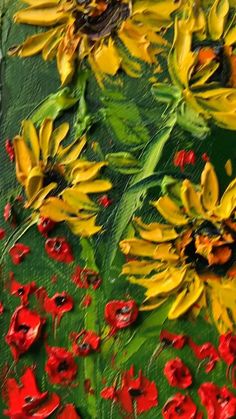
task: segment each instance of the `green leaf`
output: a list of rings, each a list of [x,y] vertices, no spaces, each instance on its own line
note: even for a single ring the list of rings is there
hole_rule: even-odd
[[[159,101],[163,103],[172,104],[177,103],[180,101],[181,97],[182,96],[181,91],[178,87],[173,85],[171,86],[164,83],[154,83],[151,90],[156,100]]]
[[[110,168],[122,174],[134,174],[140,172],[142,168],[142,166],[138,160],[130,153],[126,152],[119,152],[115,153],[111,153],[107,154],[105,158],[108,162]]]
[[[142,324],[138,327],[135,335],[129,343],[123,347],[124,351],[120,352],[116,358],[117,365],[127,362],[141,347],[146,341],[152,337],[158,337],[163,324],[167,318],[169,310],[171,306],[170,300],[162,305],[162,306],[155,310],[149,315],[145,319]]]
[[[126,190],[121,198],[116,210],[113,224],[109,233],[109,238],[106,251],[104,255],[104,259],[103,268],[104,276],[108,276],[114,259],[115,258],[119,242],[123,232],[130,220],[136,209],[139,207],[141,200],[145,193],[147,188],[136,191],[132,191]],[[164,146],[169,138],[176,121],[176,114],[170,114],[165,127],[161,129],[148,145],[141,156],[141,160],[143,164],[143,170],[135,176],[133,178],[130,185],[131,186],[140,181],[150,176],[154,171],[162,155]]]
[[[88,113],[87,106],[85,98],[86,87],[88,78],[89,76],[89,72],[87,71],[81,71],[78,76],[76,88],[75,92],[76,96],[80,98],[78,107],[74,123],[75,137],[78,138],[85,132],[90,128],[92,121],[91,115]]]
[[[38,109],[34,112],[31,118],[34,123],[41,124],[45,118],[50,118],[54,120],[60,116],[62,112],[68,109],[74,105],[78,101],[79,97],[73,97],[73,96],[68,88],[63,88],[56,93],[50,95],[40,104]]]
[[[191,107],[185,104],[183,104],[178,108],[177,117],[177,123],[185,130],[189,132],[194,136],[200,139],[204,139],[210,133],[210,129],[207,124],[207,123],[203,117]]]

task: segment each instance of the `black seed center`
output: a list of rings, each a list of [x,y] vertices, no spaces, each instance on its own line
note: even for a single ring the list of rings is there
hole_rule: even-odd
[[[21,331],[26,334],[29,330],[30,328],[30,327],[24,324],[22,324],[18,326],[18,331]]]
[[[22,287],[20,288],[19,288],[17,292],[19,296],[23,295],[25,291],[23,287]]]
[[[128,390],[131,397],[137,397],[141,395],[142,395],[142,390],[140,389],[132,389],[132,388]]]
[[[69,368],[69,366],[67,362],[65,361],[63,361],[59,363],[57,370],[59,373],[62,372],[67,371]]]
[[[67,300],[66,297],[62,296],[58,296],[56,297],[55,298],[55,304],[60,307],[61,306],[66,303]]]

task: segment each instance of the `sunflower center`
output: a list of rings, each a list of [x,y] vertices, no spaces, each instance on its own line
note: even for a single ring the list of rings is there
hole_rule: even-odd
[[[77,0],[77,7],[74,13],[76,19],[76,23],[77,31],[84,34],[88,36],[89,40],[98,40],[107,36],[108,36],[119,28],[123,21],[127,20],[131,13],[131,3],[123,0],[99,0],[95,1]]]
[[[52,183],[57,183],[57,187],[49,194],[52,196],[57,196],[68,186],[63,175],[54,167],[50,167],[45,171],[44,178],[43,187],[45,187]]]

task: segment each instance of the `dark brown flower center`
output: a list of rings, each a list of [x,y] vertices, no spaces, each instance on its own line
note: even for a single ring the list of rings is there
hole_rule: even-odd
[[[30,328],[30,327],[24,324],[22,324],[18,326],[17,330],[20,331],[21,331],[26,334],[29,330]]]
[[[109,36],[113,32],[119,28],[122,22],[126,20],[130,16],[131,10],[130,4],[125,1],[120,0],[98,1],[96,7],[92,6],[92,2],[88,1],[77,0],[78,8],[75,12],[76,22],[76,26],[78,31],[88,36],[90,40],[97,40]],[[80,6],[85,6],[80,9]]]
[[[35,400],[34,399],[32,396],[26,396],[24,399],[25,403],[28,403],[26,404],[31,403]]]
[[[127,314],[131,312],[131,308],[128,306],[123,306],[123,307],[117,310],[116,313],[118,315]]]
[[[79,349],[84,350],[82,351],[89,350],[91,349],[91,347],[89,343],[84,343],[86,342],[79,344]]]
[[[69,366],[67,362],[65,361],[61,361],[63,362],[60,362],[57,368],[58,373],[66,371],[69,369]]]
[[[98,275],[94,273],[95,274],[88,274],[87,276],[87,280],[88,284],[94,285],[99,281],[99,277]]]
[[[56,297],[55,298],[55,304],[59,307],[65,304],[67,300],[65,296],[58,296]]]
[[[175,411],[178,415],[182,415],[184,412],[184,411],[181,407],[177,406],[175,409]]]
[[[19,288],[17,292],[19,296],[23,295],[25,291],[23,287],[22,287],[20,288]]]
[[[130,396],[134,398],[139,396],[143,394],[142,390],[140,389],[136,389],[132,388],[128,390],[130,395]]]

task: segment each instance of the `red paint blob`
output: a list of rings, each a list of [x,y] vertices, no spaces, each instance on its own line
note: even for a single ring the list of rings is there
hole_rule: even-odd
[[[70,263],[74,260],[74,259],[70,245],[64,237],[56,237],[54,238],[50,238],[46,240],[45,245],[45,249],[49,257],[59,262]]]
[[[27,246],[22,243],[16,243],[15,245],[10,248],[9,253],[13,263],[16,265],[20,264],[24,259],[30,252],[30,247]]]

